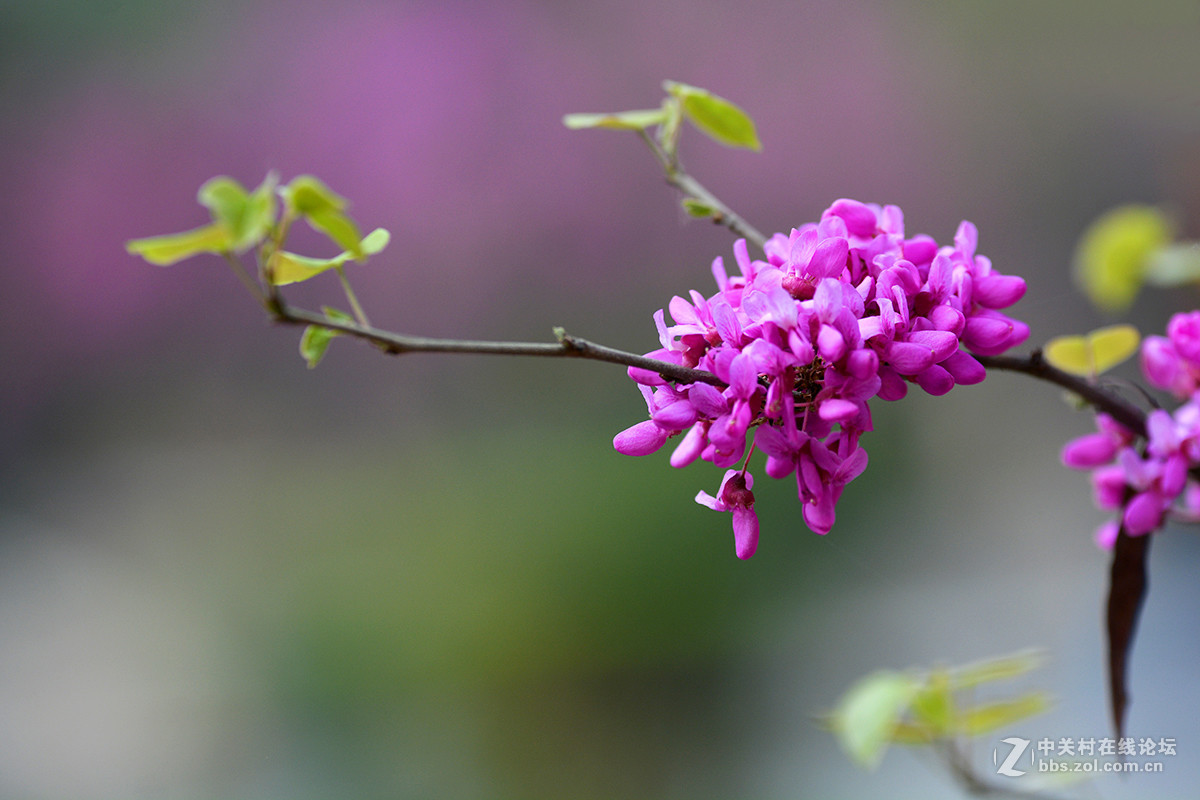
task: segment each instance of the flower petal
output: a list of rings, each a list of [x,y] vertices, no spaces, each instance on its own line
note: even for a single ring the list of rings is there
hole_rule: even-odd
[[[700,422],[694,425],[682,439],[671,455],[669,462],[673,468],[681,468],[690,464],[698,458],[707,444],[707,423]]]
[[[696,383],[688,391],[688,399],[698,412],[707,417],[715,419],[728,412],[729,406],[724,396],[716,387],[703,383]]]
[[[852,235],[862,237],[871,237],[875,235],[877,223],[875,212],[867,205],[858,201],[843,198],[836,201],[823,213],[822,217],[836,216],[841,218],[845,223],[847,231]]]
[[[950,331],[942,330],[925,330],[910,333],[907,338],[909,342],[922,345],[929,348],[933,354],[934,363],[938,363],[956,352],[958,348],[958,337]]]
[[[813,532],[822,535],[827,534],[832,528],[836,518],[835,504],[832,495],[826,494],[811,502],[805,503],[803,507],[803,516],[806,523]]]
[[[899,341],[892,341],[886,347],[884,353],[884,359],[899,373],[903,375],[913,375],[933,365],[934,357],[932,350],[928,347],[919,344]]]
[[[756,550],[759,538],[759,523],[756,512],[751,507],[734,507],[733,512],[733,529],[735,537],[735,551],[738,558],[743,560],[751,558]]]
[[[722,507],[719,500],[701,489],[694,498],[696,502],[709,508],[716,511],[726,511],[729,509]]]
[[[821,419],[830,422],[841,422],[849,420],[857,416],[859,412],[859,405],[853,401],[836,398],[830,398],[820,403],[818,412]]]
[[[979,361],[964,351],[959,350],[940,362],[940,366],[948,371],[958,385],[973,385],[982,382],[986,377],[986,369]]]
[[[1125,508],[1123,520],[1127,532],[1132,536],[1142,535],[1159,527],[1161,523],[1164,509],[1161,496],[1157,492],[1151,491],[1137,493]]]
[[[695,407],[686,400],[678,400],[652,413],[652,420],[663,428],[669,431],[681,431],[691,426],[696,422],[697,414]]]
[[[1068,443],[1061,451],[1061,461],[1065,466],[1076,469],[1091,469],[1109,463],[1115,458],[1119,445],[1109,436],[1103,433],[1093,433],[1078,438]]]
[[[1111,520],[1104,523],[1097,528],[1094,535],[1094,539],[1097,545],[1103,549],[1110,550],[1114,547],[1119,534],[1120,526],[1115,520]]]
[[[996,274],[980,277],[974,284],[974,290],[973,297],[976,303],[987,308],[999,309],[1006,308],[1015,303],[1024,296],[1026,289],[1026,281],[1018,276],[1011,276]]]
[[[915,375],[915,380],[919,386],[932,396],[941,396],[947,393],[954,387],[955,383],[951,373],[938,364],[935,364]]]
[[[613,444],[615,449],[622,454],[633,456],[644,456],[657,451],[667,441],[667,433],[660,428],[652,420],[648,420],[637,424],[619,433],[614,437]]]

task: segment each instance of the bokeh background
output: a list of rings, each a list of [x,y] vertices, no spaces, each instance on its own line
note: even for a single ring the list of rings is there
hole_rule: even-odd
[[[814,720],[858,677],[879,668],[962,662],[1033,646],[1047,649],[1048,665],[1019,685],[1054,692],[1055,710],[1001,735],[1099,738],[1108,732],[1101,619],[1108,560],[1089,540],[1097,522],[1085,476],[1058,467],[1060,444],[1091,426],[1051,388],[1003,373],[939,399],[919,395],[877,410],[870,469],[845,492],[834,533],[820,538],[803,528],[791,483],[757,485],[764,537],[753,561],[735,560],[728,520],[691,502],[721,478],[709,464],[671,471],[665,453],[634,460],[611,451],[611,435],[644,416],[644,404],[618,368],[601,364],[419,355],[396,360],[342,340],[314,372],[296,354],[298,331],[271,326],[217,258],[157,269],[124,254],[125,239],[201,225],[195,188],[217,173],[254,185],[269,171],[316,174],[351,200],[360,223],[392,229],[393,245],[352,277],[377,325],[431,335],[548,341],[552,326],[639,353],[657,346],[651,315],[677,292],[712,291],[709,262],[732,251],[728,231],[688,220],[633,135],[563,129],[561,114],[655,106],[664,77],[701,85],[740,103],[760,124],[762,154],[727,151],[688,131],[682,149],[692,172],[763,230],[788,230],[842,196],[902,205],[910,228],[948,241],[962,217],[980,226],[980,250],[1030,286],[1016,313],[1032,325],[1032,344],[1107,322],[1071,286],[1068,263],[1078,234],[1099,212],[1127,200],[1170,204],[1189,235],[1200,235],[1200,14],[1195,3],[687,2],[360,2],[13,0],[0,7],[0,713],[0,796],[16,798],[957,797],[960,790],[921,753],[890,751],[876,773],[858,771]],[[1178,739],[1163,774],[1099,778],[1086,797],[1190,797],[1200,776],[1196,537],[1170,530],[1152,548],[1152,588],[1133,661],[1131,734]],[[1140,297],[1132,318],[1150,331],[1197,298],[1163,292]],[[291,296],[311,307],[339,296],[334,279],[300,286]],[[987,775],[999,736],[979,741],[974,763]]]

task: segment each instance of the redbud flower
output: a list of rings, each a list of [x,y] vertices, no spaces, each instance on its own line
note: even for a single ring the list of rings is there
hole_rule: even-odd
[[[1142,362],[1143,372],[1151,384],[1169,391],[1181,400],[1195,393],[1200,385],[1200,311],[1174,314],[1167,325],[1167,337],[1149,336],[1144,340],[1142,350]]]
[[[1167,337],[1148,336],[1142,347],[1142,369],[1149,382],[1182,397],[1194,397],[1171,413],[1161,409],[1152,410],[1146,417],[1146,444],[1140,449],[1134,446],[1136,436],[1103,413],[1096,416],[1098,432],[1073,439],[1062,449],[1062,461],[1068,467],[1093,470],[1092,481],[1096,504],[1103,509],[1120,512],[1120,523],[1114,520],[1104,524],[1095,534],[1099,546],[1111,548],[1122,528],[1130,536],[1145,535],[1162,527],[1169,519],[1200,520],[1200,485],[1190,478],[1190,471],[1200,465],[1200,407],[1197,403],[1197,382],[1200,372],[1200,332],[1200,312],[1174,315],[1167,327]]]
[[[842,489],[865,469],[868,457],[858,442],[872,427],[869,401],[900,399],[913,383],[931,395],[943,395],[956,385],[980,383],[987,371],[970,353],[994,355],[1020,343],[1028,336],[1028,326],[1001,313],[1025,293],[1024,280],[996,272],[987,258],[976,254],[978,232],[969,221],[958,226],[953,245],[941,247],[929,236],[906,237],[901,209],[842,199],[834,202],[817,221],[771,237],[764,245],[764,259],[752,259],[744,239],[733,245],[738,274],[731,276],[720,257],[711,264],[718,291],[707,297],[694,290],[669,302],[670,326],[662,309],[653,316],[661,347],[647,356],[712,372],[724,385],[674,385],[650,370],[628,369],[644,395],[650,418],[619,433],[613,443],[618,452],[641,456],[657,450],[671,437],[682,436],[669,461],[679,468],[701,459],[728,470],[716,498],[701,491],[696,500],[714,509],[733,512],[738,555],[747,559],[755,550],[758,534],[748,462],[735,468],[748,454],[748,437],[766,454],[766,474],[779,479],[795,473],[803,517],[810,530],[823,534],[831,530]]]
[[[733,515],[733,529],[735,537],[735,551],[738,558],[747,559],[753,555],[757,547],[759,536],[759,525],[757,516],[753,509],[754,497],[752,490],[754,476],[735,470],[728,470],[725,474],[716,498],[701,490],[696,496],[696,502],[718,511],[731,511]]]

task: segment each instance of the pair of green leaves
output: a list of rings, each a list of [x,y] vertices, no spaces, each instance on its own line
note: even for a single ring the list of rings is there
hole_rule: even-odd
[[[1010,699],[963,706],[958,695],[986,683],[1015,678],[1039,666],[1042,658],[1036,653],[1026,652],[996,658],[958,668],[938,668],[922,673],[890,671],[879,671],[864,678],[847,691],[828,720],[841,746],[856,763],[867,769],[876,768],[889,744],[928,745],[941,741],[976,737],[1010,725],[1046,710],[1051,702],[1044,692],[1029,692]]]
[[[675,154],[675,144],[681,122],[685,118],[706,135],[723,145],[759,151],[761,147],[754,122],[743,110],[729,101],[700,88],[669,80],[662,85],[667,94],[660,108],[610,113],[579,113],[566,115],[562,121],[570,129],[603,128],[625,130],[646,130],[653,127],[658,128],[658,142],[672,159]]]
[[[1097,306],[1110,311],[1119,311],[1129,307],[1144,284],[1168,287],[1200,282],[1200,242],[1174,242],[1174,224],[1162,210],[1151,206],[1127,205],[1111,210],[1096,220],[1084,233],[1077,247],[1075,257],[1075,277],[1087,295]]]
[[[275,285],[283,285],[304,281],[330,269],[340,270],[351,259],[361,262],[383,250],[390,241],[390,234],[385,228],[377,228],[364,237],[360,236],[358,225],[344,212],[348,201],[331,191],[323,182],[311,175],[301,175],[279,190],[289,218],[302,217],[315,229],[343,248],[343,252],[331,258],[313,258],[281,250],[272,251],[267,261],[266,274],[269,281]]]
[[[269,174],[255,190],[248,192],[236,181],[229,177],[219,176],[209,180],[200,187],[197,197],[199,203],[209,209],[212,219],[211,224],[183,232],[132,240],[125,246],[129,253],[140,256],[152,264],[166,266],[202,253],[242,253],[262,240],[276,223],[276,175]]]
[[[687,120],[703,133],[723,145],[760,151],[761,147],[755,124],[746,112],[731,102],[701,88],[668,80],[662,84],[667,95],[659,108],[609,113],[579,113],[565,115],[563,123],[570,129],[602,128],[639,131],[649,135],[648,130],[655,127],[654,138],[669,176],[677,169],[678,140],[683,120]],[[722,221],[722,212],[709,201],[686,195],[682,201],[683,209],[692,217]]]
[[[363,261],[385,249],[391,238],[387,229],[377,228],[363,238],[356,223],[345,212],[347,201],[311,175],[301,175],[280,188],[273,172],[255,189],[249,192],[232,178],[221,176],[207,181],[198,191],[198,201],[210,211],[212,223],[186,232],[132,240],[126,244],[127,251],[157,265],[169,265],[203,253],[238,255],[261,243],[260,271],[268,283],[278,286],[304,281],[331,269],[340,272],[350,303],[359,311],[342,269],[349,260]],[[332,258],[312,258],[280,249],[290,223],[297,218],[304,218],[310,226],[344,249]],[[311,369],[318,364],[338,330],[318,325],[309,325],[301,336],[300,351]],[[332,323],[355,324],[355,317],[325,306],[325,316]],[[282,218],[278,218],[279,208],[276,195],[284,207]]]
[[[1133,325],[1119,324],[1094,330],[1087,334],[1055,337],[1043,346],[1043,356],[1048,363],[1070,374],[1093,378],[1125,361],[1136,352],[1140,343],[1140,334]]]
[[[202,253],[239,254],[268,239],[295,218],[303,218],[315,229],[343,248],[343,252],[331,258],[311,258],[271,247],[266,255],[265,274],[270,284],[281,285],[307,280],[330,269],[341,269],[350,259],[361,261],[384,250],[390,239],[389,231],[379,227],[365,237],[360,236],[358,225],[345,213],[347,202],[314,176],[302,175],[277,189],[277,177],[272,173],[251,193],[232,178],[221,176],[207,181],[198,191],[198,201],[211,212],[211,224],[185,232],[132,240],[126,244],[127,251],[158,265],[170,265]],[[283,221],[277,220],[278,208],[276,194],[282,202],[284,210]]]

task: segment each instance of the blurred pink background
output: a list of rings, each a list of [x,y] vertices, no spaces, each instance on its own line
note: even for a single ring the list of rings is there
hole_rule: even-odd
[[[351,201],[359,224],[393,231],[391,247],[351,276],[375,323],[407,333],[549,341],[552,326],[638,353],[656,347],[651,314],[677,293],[712,290],[708,263],[733,245],[726,230],[686,220],[643,146],[630,134],[565,130],[562,114],[656,106],[664,77],[703,86],[740,104],[758,123],[763,153],[730,152],[686,130],[683,160],[699,179],[763,231],[788,230],[842,196],[903,206],[909,228],[947,241],[963,217],[979,225],[981,251],[1030,285],[1015,313],[1032,325],[1031,345],[1107,322],[1071,287],[1068,265],[1076,237],[1099,212],[1127,200],[1171,204],[1188,235],[1200,236],[1200,11],[1193,3],[844,3],[148,2],[7,3],[0,7],[0,290],[4,377],[0,399],[0,795],[15,797],[480,797],[959,796],[948,777],[897,751],[873,774],[858,772],[812,719],[856,678],[877,668],[966,661],[1034,645],[1049,649],[1051,665],[1030,680],[1059,695],[1060,705],[1013,735],[1106,736],[1100,613],[1108,562],[1088,540],[1097,520],[1085,479],[1057,466],[1058,447],[1090,426],[1050,389],[1002,374],[941,399],[918,397],[879,410],[870,470],[846,495],[835,532],[820,540],[803,528],[789,485],[763,491],[764,539],[753,562],[737,563],[726,521],[690,501],[719,482],[717,470],[671,471],[664,456],[630,461],[611,452],[611,436],[645,412],[620,370],[605,365],[424,356],[394,360],[341,340],[311,373],[296,353],[297,331],[270,326],[217,258],[158,269],[125,255],[124,240],[204,223],[194,191],[216,173],[255,186],[268,171],[316,174]],[[1151,595],[1133,666],[1133,734],[1177,737],[1180,752],[1161,775],[1096,781],[1104,797],[1187,797],[1200,773],[1194,631],[1196,540],[1181,530],[1155,543]],[[1150,331],[1196,297],[1158,293],[1140,298],[1131,318]],[[301,286],[288,296],[311,307],[338,299],[334,280]],[[291,246],[329,255],[329,246],[300,230]],[[984,738],[976,755],[984,771],[995,743]]]

